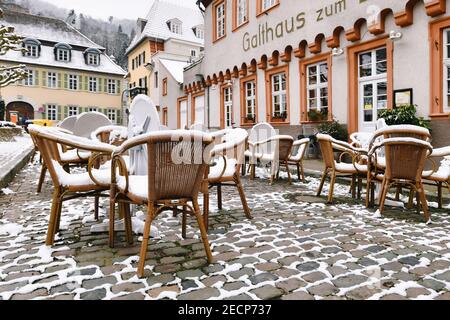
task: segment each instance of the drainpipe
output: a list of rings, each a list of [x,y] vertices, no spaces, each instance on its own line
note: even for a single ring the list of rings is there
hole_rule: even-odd
[[[210,118],[210,86],[208,86],[207,89],[207,117],[208,129],[211,129]]]

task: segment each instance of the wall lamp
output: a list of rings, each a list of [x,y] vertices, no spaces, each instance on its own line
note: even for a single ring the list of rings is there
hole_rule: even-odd
[[[404,35],[400,32],[393,30],[389,33],[389,39],[392,41],[396,41],[400,40],[403,36]]]
[[[344,54],[344,49],[336,47],[337,48],[333,48],[332,51],[332,56],[336,56],[334,57],[340,56]]]

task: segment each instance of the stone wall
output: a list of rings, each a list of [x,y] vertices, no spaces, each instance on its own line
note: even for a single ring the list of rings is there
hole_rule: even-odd
[[[23,131],[22,128],[0,128],[0,142],[13,142],[15,136],[22,136]]]

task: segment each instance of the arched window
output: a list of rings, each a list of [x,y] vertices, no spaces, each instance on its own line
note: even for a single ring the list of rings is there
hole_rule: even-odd
[[[70,62],[71,60],[72,55],[71,52],[72,48],[69,44],[63,43],[57,43],[54,48],[55,60],[57,61],[66,62]]]
[[[27,50],[23,52],[23,56],[36,58],[40,57],[41,49],[41,43],[39,40],[32,38],[25,38],[22,45],[24,49],[26,49]]]
[[[96,66],[100,65],[100,59],[101,53],[99,49],[95,48],[87,48],[89,49],[85,50],[83,54],[84,54],[85,62],[88,65]]]

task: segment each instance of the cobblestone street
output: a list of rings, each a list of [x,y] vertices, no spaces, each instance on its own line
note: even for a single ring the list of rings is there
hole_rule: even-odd
[[[93,200],[81,200],[70,202],[63,207],[62,232],[58,235],[56,246],[51,249],[44,246],[52,188],[48,180],[41,195],[35,193],[39,166],[30,164],[20,173],[9,187],[15,194],[0,195],[0,299],[226,299],[450,299],[450,229],[449,208],[442,210],[432,209],[433,224],[427,227],[416,211],[389,210],[382,219],[350,198],[348,186],[338,185],[336,204],[331,206],[325,205],[325,199],[313,197],[319,181],[315,178],[308,178],[308,183],[295,183],[290,187],[284,180],[270,187],[267,180],[248,181],[244,178],[245,190],[255,219],[246,221],[236,189],[224,192],[224,211],[212,211],[209,237],[215,259],[215,264],[207,265],[204,252],[194,220],[189,220],[188,240],[181,240],[181,219],[174,219],[170,212],[166,213],[156,222],[161,238],[151,242],[147,258],[146,279],[137,279],[136,266],[140,244],[138,236],[134,246],[126,247],[121,233],[115,249],[108,248],[107,234],[91,234],[90,227],[96,223],[93,218]],[[212,209],[216,210],[215,194],[211,194]],[[105,200],[101,212],[104,216],[107,209]]]

